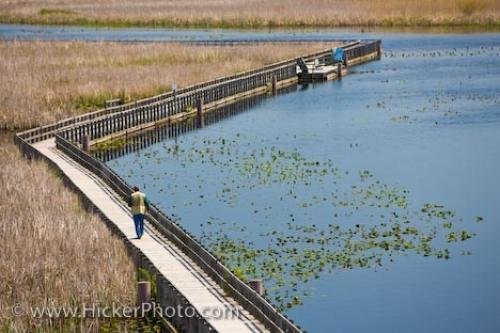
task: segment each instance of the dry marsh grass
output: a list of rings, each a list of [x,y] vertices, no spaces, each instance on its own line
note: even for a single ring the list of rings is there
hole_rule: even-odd
[[[260,0],[185,0],[181,1],[171,0],[111,0],[107,1],[85,0],[12,0],[3,2],[0,18],[5,22],[30,23],[98,25],[115,26],[145,26],[206,27],[224,28],[229,27],[255,28],[262,27],[307,27],[364,26],[413,26],[500,25],[500,2],[496,0],[307,0],[282,0],[278,1]]]
[[[199,46],[157,43],[129,44],[102,42],[95,43],[75,42],[43,42],[0,41],[0,87],[0,129],[23,129],[53,122],[69,116],[89,111],[101,107],[106,99],[123,95],[129,100],[150,96],[170,90],[171,84],[175,82],[179,88],[191,84],[255,68],[280,60],[301,55],[332,46],[332,44],[271,44],[236,46]]]
[[[0,329],[6,332],[29,332],[68,331],[68,325],[63,329],[59,329],[60,321],[52,322],[25,316],[13,317],[12,308],[17,303],[24,309],[51,303],[57,306],[77,306],[99,302],[104,305],[114,302],[131,305],[135,304],[135,269],[127,254],[123,241],[112,234],[98,216],[84,211],[77,196],[67,190],[55,174],[44,162],[36,161],[28,163],[11,143],[1,142],[0,149],[0,182],[2,189],[0,196]],[[96,325],[88,322],[83,330],[73,327],[70,331],[86,331]]]

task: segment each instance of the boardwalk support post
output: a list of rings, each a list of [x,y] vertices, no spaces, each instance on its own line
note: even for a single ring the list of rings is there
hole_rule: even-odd
[[[197,117],[196,115],[197,121],[197,128],[202,128],[204,127],[204,123],[203,104],[203,99],[201,98],[200,97],[197,101]]]
[[[264,293],[264,287],[262,279],[253,279],[248,282],[248,283],[251,288],[260,295],[262,296]]]
[[[377,43],[377,59],[380,60],[381,58],[381,44],[379,40]]]
[[[86,133],[82,135],[81,140],[82,148],[85,152],[89,152],[90,150],[90,135]]]
[[[147,304],[151,303],[151,286],[149,281],[139,281],[138,283],[137,290],[138,304],[139,306],[143,306],[143,304]]]
[[[275,95],[277,94],[277,80],[276,76],[273,76],[272,79],[272,94]]]
[[[337,63],[337,77],[340,81],[342,78],[342,65],[341,63]]]

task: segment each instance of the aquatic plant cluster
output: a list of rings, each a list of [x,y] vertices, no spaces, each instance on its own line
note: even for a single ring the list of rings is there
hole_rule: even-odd
[[[297,139],[295,135],[274,138],[274,143],[238,132],[235,136],[203,137],[197,136],[163,143],[136,155],[126,176],[129,181],[138,182],[165,211],[182,216],[179,222],[198,236],[202,243],[243,280],[264,278],[267,295],[282,311],[302,304],[305,297],[315,292],[309,282],[336,271],[364,268],[376,269],[406,255],[417,255],[444,260],[449,259],[455,254],[470,255],[469,251],[461,247],[460,243],[474,236],[467,228],[467,221],[463,221],[451,210],[437,203],[427,203],[419,207],[412,203],[409,191],[404,188],[384,183],[368,170],[344,170],[331,159],[316,158],[289,147],[286,143]],[[477,217],[476,222],[483,222],[483,217]]]
[[[404,79],[399,75],[385,77],[378,82],[386,85],[403,87],[399,97],[389,96],[365,105],[365,109],[382,111],[384,117],[388,117],[392,122],[406,124],[410,124],[425,121],[430,121],[436,125],[443,123],[454,123],[465,120],[472,114],[482,112],[488,117],[486,110],[493,110],[500,105],[500,97],[495,89],[478,92],[475,88],[464,92],[461,88],[479,84],[482,77],[475,71],[461,70],[473,62],[479,62],[485,67],[491,66],[489,59],[500,57],[500,48],[496,46],[477,46],[473,47],[450,48],[426,50],[407,50],[385,51],[384,58],[392,60],[383,69],[388,73],[394,74],[401,70],[400,65],[402,61],[415,61],[424,68],[431,68],[438,69],[445,64],[457,67],[457,71],[464,73],[454,84],[458,85],[458,89],[451,87],[448,83],[433,88],[432,94],[420,99],[418,103],[414,103],[419,107],[409,107],[408,99],[417,98],[415,92],[418,88],[412,85],[413,81]],[[459,62],[463,66],[452,65]],[[368,73],[374,74],[374,70]]]

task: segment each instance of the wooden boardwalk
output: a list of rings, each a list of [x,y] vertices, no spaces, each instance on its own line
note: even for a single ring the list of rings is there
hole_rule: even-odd
[[[298,81],[297,72],[298,59],[290,59],[257,69],[197,84],[175,91],[73,117],[16,134],[14,140],[26,157],[35,158],[41,155],[62,171],[65,177],[103,216],[124,239],[141,266],[145,263],[157,276],[157,297],[162,307],[171,306],[188,306],[196,312],[197,317],[175,316],[171,319],[174,326],[184,332],[192,333],[231,332],[274,332],[302,333],[301,328],[238,278],[186,231],[153,206],[148,215],[149,221],[146,225],[146,233],[141,240],[135,239],[135,230],[130,213],[123,200],[129,196],[131,187],[105,164],[85,152],[90,143],[158,125],[166,121],[180,120],[192,115],[196,117],[196,126],[203,127],[205,111],[228,101],[258,92],[277,92],[277,87]],[[347,42],[343,47],[350,66],[380,58],[381,53],[380,40]],[[301,57],[303,61],[331,65],[332,50],[328,49]],[[334,77],[343,72],[331,66],[315,70],[323,77]],[[233,314],[216,318],[208,316],[206,311]]]
[[[174,245],[146,222],[145,233],[140,240],[136,239],[135,231],[131,215],[127,206],[102,180],[55,148],[55,142],[53,138],[33,144],[35,149],[55,163],[58,167],[73,184],[84,193],[97,209],[119,229],[129,242],[146,256],[150,261],[189,302],[200,314],[213,311],[237,314],[219,318],[205,317],[208,323],[218,332],[267,332],[264,326],[233,300],[225,295],[223,290],[195,264]]]

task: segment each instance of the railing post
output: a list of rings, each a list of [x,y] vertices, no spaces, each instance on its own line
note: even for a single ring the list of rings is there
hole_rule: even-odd
[[[251,289],[252,289],[258,294],[262,296],[264,293],[264,287],[262,279],[253,279],[247,282]]]
[[[137,287],[137,289],[138,305],[142,307],[145,304],[151,303],[151,289],[150,282],[148,281],[139,281]]]
[[[203,104],[203,99],[201,98],[200,97],[197,101],[197,126],[198,128],[202,128],[204,127],[204,123]]]
[[[89,152],[90,150],[90,135],[86,132],[81,136],[81,140],[82,148],[85,152]]]

